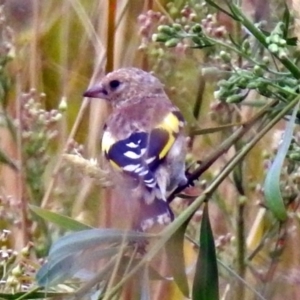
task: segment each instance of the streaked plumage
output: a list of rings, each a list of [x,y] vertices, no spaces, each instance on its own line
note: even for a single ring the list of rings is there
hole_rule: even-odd
[[[84,95],[89,97],[106,99],[112,106],[112,112],[106,122],[102,139],[102,150],[105,157],[109,162],[115,175],[115,184],[125,190],[129,201],[136,197],[139,201],[140,207],[135,226],[143,230],[147,229],[157,222],[161,224],[168,224],[173,218],[173,214],[166,200],[167,193],[182,184],[186,183],[184,163],[186,150],[185,145],[185,138],[183,132],[184,120],[178,108],[173,105],[164,91],[161,82],[155,77],[148,73],[136,68],[123,68],[107,74],[99,83],[89,89]]]

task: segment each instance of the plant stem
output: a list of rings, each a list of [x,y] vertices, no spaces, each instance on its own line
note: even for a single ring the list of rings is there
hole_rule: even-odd
[[[109,0],[108,3],[108,16],[107,37],[107,41],[106,39],[107,45],[107,56],[106,67],[105,69],[106,73],[111,72],[114,68],[114,61],[115,31],[115,18],[117,6],[117,4],[116,0]]]
[[[238,203],[237,210],[236,222],[237,238],[237,272],[240,277],[244,279],[245,275],[246,266],[245,263],[245,228],[244,217],[245,203]],[[237,284],[235,295],[235,299],[244,299],[245,291],[245,287],[240,280]]]

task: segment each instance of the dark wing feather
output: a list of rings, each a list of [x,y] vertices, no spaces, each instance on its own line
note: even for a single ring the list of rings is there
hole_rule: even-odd
[[[143,195],[143,201],[141,202],[140,213],[138,217],[141,228],[144,230],[150,227],[155,223],[165,224],[169,222],[173,219],[173,214],[170,209],[160,188],[156,180],[155,173],[157,169],[167,155],[174,143],[183,125],[183,121],[178,116],[177,110],[176,113],[172,112],[168,113],[159,124],[149,131],[134,131],[130,135],[123,139],[117,139],[108,126],[105,130],[102,141],[102,148],[107,159],[113,167],[127,175],[137,178],[142,182],[148,192]]]

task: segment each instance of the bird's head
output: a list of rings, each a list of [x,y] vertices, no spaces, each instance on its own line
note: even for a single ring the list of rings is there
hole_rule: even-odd
[[[117,107],[134,99],[147,95],[164,93],[163,86],[161,82],[155,77],[149,73],[137,68],[122,68],[107,74],[105,77],[104,77],[97,83],[89,88],[83,95],[86,97],[96,98],[100,98],[108,100],[113,106]]]

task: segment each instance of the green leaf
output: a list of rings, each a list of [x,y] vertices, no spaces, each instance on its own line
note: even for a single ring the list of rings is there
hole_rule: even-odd
[[[84,271],[81,273],[83,274],[87,273],[90,277],[93,274],[95,265],[102,259],[110,257],[117,254],[120,249],[116,247],[105,249],[94,249],[92,248],[85,252],[84,253],[83,249],[78,248],[76,252],[70,252],[70,254],[65,254],[60,256],[56,255],[50,257],[47,263],[40,268],[36,276],[37,281],[39,286],[48,287],[61,283],[65,280],[73,276],[80,271]],[[85,279],[84,275],[81,275],[80,278]]]
[[[282,18],[283,24],[284,22],[283,38],[286,39],[288,38],[288,34],[290,26],[290,12],[288,7],[286,3],[284,3],[285,8],[284,13]]]
[[[90,269],[94,267],[96,262],[102,259],[115,255],[120,251],[120,247],[111,247],[111,244],[120,244],[124,242],[128,243],[139,242],[145,242],[146,237],[150,236],[144,233],[132,231],[127,231],[115,229],[88,229],[72,233],[71,233],[57,240],[50,249],[48,261],[37,273],[37,281],[40,286],[49,286],[54,285],[66,279],[71,277],[81,271],[92,273]]]
[[[45,220],[53,223],[59,226],[60,227],[70,231],[78,231],[92,228],[90,226],[77,221],[69,217],[56,213],[50,211],[33,205],[29,205],[29,208],[36,214]]]
[[[281,194],[280,187],[280,180],[281,170],[286,156],[293,136],[293,130],[295,122],[296,116],[299,106],[299,101],[293,111],[293,113],[287,125],[284,135],[283,140],[280,146],[277,154],[267,174],[264,185],[264,192],[267,206],[277,219],[284,222],[287,218],[287,214],[283,199]]]
[[[226,2],[233,16],[234,16],[233,19],[240,22],[242,21],[243,17],[241,14],[240,7],[239,7],[230,1],[226,0]]]
[[[152,235],[140,232],[120,230],[118,229],[101,228],[103,229],[89,229],[69,234],[61,238],[54,243],[50,250],[49,254],[52,256],[57,254],[60,255],[63,253],[69,253],[74,251],[76,252],[78,248],[83,249],[89,249],[100,245],[107,244],[127,242],[145,242],[147,238],[154,236]]]
[[[193,284],[192,299],[195,300],[219,300],[218,270],[217,263],[214,240],[210,223],[208,211],[208,204],[206,201],[203,211],[203,215],[201,227],[200,232],[200,251],[198,257],[196,266],[196,270]]]
[[[185,297],[189,298],[189,288],[187,279],[186,274],[184,256],[184,237],[187,226],[190,220],[190,217],[172,236],[166,244],[165,248],[166,250],[168,264],[171,270],[175,282],[182,293]]]

